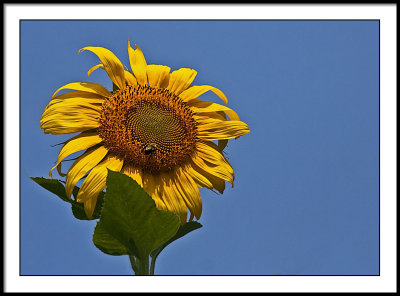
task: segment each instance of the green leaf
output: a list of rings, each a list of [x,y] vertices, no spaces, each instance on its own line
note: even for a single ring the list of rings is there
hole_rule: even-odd
[[[95,229],[95,234],[93,237],[93,241],[94,243],[101,251],[110,255],[129,255],[129,251],[127,247],[126,247],[111,235],[104,227],[101,221],[99,221],[96,226]]]
[[[85,213],[83,204],[79,203],[74,200],[70,199],[66,196],[65,188],[63,184],[59,180],[55,179],[48,179],[41,177],[31,177],[31,179],[44,188],[56,195],[64,201],[72,205],[71,206],[72,212],[75,218],[82,220],[88,220],[99,219],[100,215],[102,204],[104,197],[104,192],[100,192],[98,199],[92,218],[93,219],[88,219]],[[76,186],[73,191],[73,195],[75,199],[80,188]]]
[[[51,192],[55,194],[63,200],[67,202],[70,202],[66,195],[65,188],[58,180],[54,179],[48,179],[41,177],[31,177],[31,179],[44,188]]]
[[[126,251],[140,259],[145,260],[151,252],[164,244],[176,234],[180,225],[180,218],[175,214],[168,211],[158,210],[153,200],[133,179],[119,172],[114,172],[109,170],[107,178],[107,188],[101,213],[100,220],[97,225],[93,236],[93,241],[96,246],[105,253],[112,255],[119,254],[125,254]],[[118,249],[116,243],[119,242]]]
[[[192,231],[198,229],[202,227],[203,226],[199,223],[195,221],[191,221],[193,222],[188,222],[181,226],[180,227],[176,234],[173,237],[160,247],[152,252],[151,255],[152,257],[156,257],[163,249],[174,241],[182,237]]]
[[[176,234],[164,244],[162,245],[158,248],[151,252],[151,254],[150,254],[152,258],[151,267],[152,274],[154,274],[155,263],[158,256],[165,247],[166,247],[174,241],[184,236],[190,232],[197,229],[201,228],[202,226],[201,224],[195,221],[191,221],[193,222],[188,222],[181,226],[180,227]]]
[[[191,221],[193,222],[188,222],[181,226],[178,231],[165,245],[165,246],[182,237],[192,231],[198,229],[202,227],[202,226],[199,222],[195,221]]]

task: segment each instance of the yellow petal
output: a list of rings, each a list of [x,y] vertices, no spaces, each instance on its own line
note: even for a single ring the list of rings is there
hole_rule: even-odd
[[[177,95],[181,94],[181,93],[189,87],[195,78],[197,74],[195,70],[187,68],[181,68],[171,73],[169,82],[168,87],[169,90],[173,93]]]
[[[83,99],[81,100],[89,99],[93,99],[102,100],[103,103],[105,99],[105,97],[103,96],[98,94],[82,91],[73,91],[65,93],[64,93],[54,97],[45,108],[45,110],[49,106],[54,102],[60,102],[69,99]]]
[[[80,120],[81,124],[74,125],[61,123],[54,123],[56,124],[50,123],[49,126],[45,125],[40,126],[44,131],[45,134],[52,134],[57,135],[68,134],[86,131],[98,127],[98,124],[95,124],[94,121],[84,121]],[[80,125],[84,123],[84,126]]]
[[[125,80],[129,85],[137,85],[137,81],[135,77],[134,77],[132,73],[126,70],[124,70]],[[99,68],[103,68],[104,70],[103,64],[98,64],[89,69],[88,73],[88,76],[95,70]]]
[[[218,149],[217,145],[211,142],[205,143],[200,142],[196,143],[196,149],[198,156],[202,158],[204,160],[216,166],[224,166],[225,170],[231,174],[232,174],[233,176],[234,172],[228,161],[226,159],[217,149]]]
[[[193,161],[189,161],[193,170],[197,171],[198,174],[203,176],[205,178],[212,184],[211,188],[207,187],[207,188],[211,189],[215,188],[216,190],[222,194],[224,192],[225,188],[225,180],[217,176],[212,174],[196,165]]]
[[[78,53],[80,53],[83,51],[88,50],[92,52],[97,55],[103,65],[104,69],[107,73],[109,77],[113,82],[115,84],[120,88],[125,88],[125,82],[124,69],[122,64],[116,56],[109,50],[105,48],[101,47],[92,47],[90,46],[80,49]]]
[[[217,146],[218,151],[222,152],[227,145],[228,143],[228,139],[221,139],[223,140],[218,140],[218,148]],[[222,116],[224,118],[221,120],[227,120],[226,114],[223,112],[217,111],[219,112],[215,112],[218,114]]]
[[[193,167],[192,163],[187,163],[186,166],[185,170],[191,177],[200,188],[204,188],[203,187],[210,189],[213,189],[213,186],[211,182],[203,175],[193,168]]]
[[[76,110],[82,110],[84,113],[88,109],[93,109],[99,113],[101,109],[101,106],[105,99],[87,98],[71,98],[69,99],[59,100],[57,99],[51,100],[47,106],[45,107],[45,111],[42,115],[42,117],[49,115],[53,113],[62,112],[67,109]]]
[[[126,82],[130,85],[134,86],[137,85],[137,81],[133,74],[128,71],[125,70],[125,76]]]
[[[128,40],[128,53],[132,72],[136,78],[138,83],[138,84],[143,85],[147,84],[147,64],[145,58],[141,49],[135,43],[136,49],[133,49],[130,44],[130,40]]]
[[[85,112],[80,112],[75,109],[77,108],[63,108],[63,112],[47,115],[42,117],[40,121],[40,128],[42,128],[47,135],[48,133],[55,134],[66,134],[80,132],[96,128],[100,125],[98,120],[99,114],[97,111],[89,109],[85,110]]]
[[[106,186],[106,180],[108,169],[119,172],[122,168],[123,162],[122,160],[114,156],[108,156],[104,161],[93,168],[83,182],[78,193],[77,198],[77,202],[85,202],[85,212],[88,218],[91,218],[96,204],[97,198],[99,194]]]
[[[205,171],[210,173],[211,174],[229,182],[233,185],[234,178],[231,174],[232,168],[228,165],[224,165],[222,164],[218,165],[210,163],[206,161],[201,157],[197,154],[191,158],[194,164]]]
[[[157,208],[161,210],[168,210],[168,209],[160,195],[160,185],[161,183],[159,175],[156,176],[148,173],[142,172],[142,186],[145,191],[151,196],[155,203]]]
[[[96,103],[92,104],[87,102],[92,99],[69,99],[64,101],[54,103],[50,102],[42,115],[40,120],[41,124],[40,127],[45,130],[45,133],[51,132],[52,129],[58,129],[76,127],[81,131],[96,127],[99,125],[98,119],[100,115],[101,106],[97,100],[93,99]]]
[[[220,90],[217,88],[207,85],[194,85],[184,91],[179,95],[182,100],[186,102],[196,98],[202,94],[208,91],[212,91],[213,92],[223,100],[226,105],[228,101],[228,100],[224,93]]]
[[[142,186],[145,191],[151,196],[153,196],[153,194],[155,194],[156,189],[156,185],[160,184],[157,182],[152,174],[147,173],[143,172],[142,179]]]
[[[125,165],[121,172],[127,175],[137,182],[142,188],[143,186],[143,181],[142,174],[142,170],[131,165]]]
[[[231,109],[225,106],[218,104],[210,102],[206,102],[201,100],[195,99],[193,99],[188,102],[188,104],[190,108],[194,113],[209,112],[223,111],[224,112],[228,115],[231,120],[240,120],[240,119],[237,113]]]
[[[203,160],[205,164],[212,168],[212,170],[217,171],[225,176],[228,176],[229,179],[223,178],[233,184],[233,181],[235,177],[233,169],[230,164],[222,154],[218,151],[218,147],[215,143],[211,142],[198,142],[196,145],[197,156]]]
[[[92,219],[94,210],[95,210],[96,205],[98,196],[94,197],[96,198],[92,198],[88,200],[84,203],[84,209],[85,213],[88,218],[88,219]]]
[[[90,76],[93,71],[99,68],[103,68],[104,70],[104,67],[102,63],[98,64],[92,67],[88,70],[87,75]]]
[[[65,186],[67,197],[70,198],[75,185],[79,180],[85,176],[85,174],[98,164],[106,155],[109,151],[103,146],[99,147],[86,152],[77,159],[73,163],[67,174],[66,181],[66,186]]]
[[[162,198],[168,210],[177,214],[180,218],[181,224],[184,224],[187,220],[187,207],[174,181],[169,174],[162,174],[160,188]]]
[[[101,85],[96,83],[86,82],[74,82],[65,85],[56,90],[52,96],[53,99],[59,91],[63,89],[71,89],[97,94],[105,97],[109,97],[111,94],[108,90]]]
[[[97,133],[82,133],[78,135],[67,141],[60,151],[58,156],[56,165],[50,170],[49,176],[52,177],[52,170],[58,166],[61,162],[64,159],[68,156],[79,151],[90,148],[91,147],[102,142],[102,140]]]
[[[185,202],[187,206],[197,219],[199,219],[201,215],[202,209],[202,202],[199,190],[196,184],[192,178],[188,174],[185,169],[178,169],[176,174],[177,174],[176,178],[174,179],[176,187],[182,198]]]
[[[90,108],[94,108],[99,111],[100,104],[101,106],[104,102],[104,98],[102,97],[97,96],[97,98],[93,97],[86,97],[88,98],[82,97],[77,97],[65,99],[57,99],[62,96],[57,96],[57,97],[50,101],[48,105],[44,108],[45,111],[55,104],[64,102],[64,106],[68,104],[72,104],[79,105],[80,103],[87,104]],[[62,106],[61,104],[57,107]]]
[[[216,112],[204,112],[197,114],[196,113],[196,117],[199,122],[208,121],[208,119],[215,119],[223,121],[226,121],[227,119],[226,115],[224,112],[220,112],[218,111]]]
[[[152,87],[160,88],[164,88],[168,87],[170,76],[170,67],[162,65],[148,65],[147,68],[147,72],[149,84]]]
[[[198,138],[209,141],[216,140],[226,139],[237,138],[245,134],[249,133],[249,129],[247,124],[241,121],[224,121],[212,119],[210,118],[206,119],[199,116],[194,115],[194,117],[198,123]]]

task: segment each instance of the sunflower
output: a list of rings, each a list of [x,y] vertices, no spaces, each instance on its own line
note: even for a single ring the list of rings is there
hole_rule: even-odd
[[[249,132],[248,125],[241,121],[237,113],[226,106],[201,100],[197,97],[210,90],[227,104],[227,98],[221,90],[208,85],[191,85],[198,72],[189,68],[182,68],[171,72],[170,67],[163,65],[148,65],[142,51],[135,43],[135,50],[128,40],[128,51],[131,73],[110,50],[102,47],[84,47],[77,52],[90,51],[99,57],[100,63],[88,70],[88,77],[96,69],[103,68],[113,83],[113,91],[108,90],[100,84],[89,82],[72,82],[61,87],[55,91],[40,120],[40,126],[46,134],[67,134],[80,133],[63,143],[55,165],[49,172],[51,178],[54,167],[66,180],[66,193],[69,199],[78,180],[84,179],[76,198],[77,201],[83,203],[86,215],[91,218],[100,192],[106,188],[107,169],[124,173],[136,181],[154,200],[157,208],[170,211],[179,215],[182,224],[186,222],[189,209],[190,213],[189,220],[199,219],[202,211],[202,204],[199,188],[206,188],[223,193],[226,180],[233,185],[234,171],[222,152],[229,139],[237,138]],[[82,150],[86,151],[74,161],[65,175],[61,170],[61,165],[67,156]],[[71,91],[58,94],[62,89]]]

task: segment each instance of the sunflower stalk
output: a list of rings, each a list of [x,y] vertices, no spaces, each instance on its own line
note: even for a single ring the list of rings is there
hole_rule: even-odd
[[[161,246],[163,247],[160,247],[153,251],[150,256],[151,256],[150,273],[152,275],[154,275],[155,265],[155,264],[157,257],[163,249],[165,247]]]
[[[149,269],[149,258],[148,256],[142,260],[132,255],[129,256],[129,257],[133,271],[134,271],[135,275],[154,275],[154,267],[151,271],[151,269]]]

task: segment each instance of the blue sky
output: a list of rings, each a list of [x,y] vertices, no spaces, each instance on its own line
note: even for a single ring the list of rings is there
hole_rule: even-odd
[[[156,275],[378,275],[379,269],[379,23],[375,21],[21,21],[21,275],[132,275],[128,258],[105,255],[92,244],[92,235],[96,221],[79,221],[74,219],[69,206],[34,183],[28,176],[47,176],[57,157],[60,146],[51,147],[71,136],[45,135],[39,127],[39,119],[53,92],[62,85],[76,81],[98,82],[111,89],[111,83],[103,71],[97,71],[87,78],[87,70],[99,61],[91,52],[77,53],[80,48],[87,46],[103,46],[113,51],[125,65],[129,65],[127,49],[128,39],[140,46],[150,64],[166,64],[174,70],[185,66],[199,71],[194,84],[208,84],[220,88],[228,96],[229,104],[250,127],[251,133],[228,143],[227,156],[235,171],[235,188],[228,187],[222,196],[202,189],[203,213],[199,221],[203,227],[166,248],[157,260]],[[215,96],[207,93],[202,99],[217,101]]]

